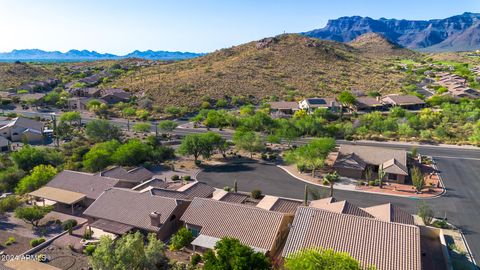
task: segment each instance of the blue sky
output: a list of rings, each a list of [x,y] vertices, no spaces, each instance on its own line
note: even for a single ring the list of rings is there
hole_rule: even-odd
[[[420,19],[443,18],[466,12],[480,12],[480,0],[474,0],[319,0],[315,1],[299,0],[222,0],[176,0],[129,0],[0,0],[0,52],[31,48],[65,51],[72,49],[83,49],[120,54],[125,54],[136,49],[141,50],[158,50],[207,52],[286,32],[301,32],[323,27],[330,18],[355,15],[368,16],[374,18],[384,17],[389,18]]]

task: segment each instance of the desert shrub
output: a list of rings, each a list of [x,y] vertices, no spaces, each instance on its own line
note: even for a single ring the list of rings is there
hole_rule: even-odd
[[[94,253],[96,246],[91,244],[90,244],[86,246],[83,252],[88,256],[90,256]]]
[[[180,179],[179,175],[172,175],[171,178],[171,180],[175,181]]]
[[[46,241],[45,238],[34,238],[36,239],[32,239],[30,242],[30,245],[32,248],[37,246]]]
[[[375,181],[373,180],[369,181],[368,182],[369,187],[370,186],[374,186],[375,185]]]
[[[188,245],[193,239],[193,237],[192,232],[187,229],[188,228],[183,227],[172,236],[169,247],[170,250],[178,250]]]
[[[190,263],[192,266],[196,266],[201,260],[202,259],[200,254],[196,253],[192,255],[190,259]]]
[[[188,181],[192,180],[191,179],[191,176],[189,175],[185,175],[184,177],[183,175],[183,180]]]
[[[16,241],[15,237],[11,236],[9,236],[7,240],[6,240],[4,244],[6,245],[4,246],[8,246],[13,244],[17,242]]]
[[[5,198],[0,200],[0,215],[6,212],[11,211],[18,207],[20,205],[20,201],[14,196],[9,196]]]
[[[262,196],[262,191],[257,189],[253,190],[251,192],[251,197],[254,199],[260,199]]]
[[[76,225],[77,227],[78,222],[76,220],[72,219],[69,219],[65,221],[62,224],[63,231],[64,230],[70,230],[74,228]]]

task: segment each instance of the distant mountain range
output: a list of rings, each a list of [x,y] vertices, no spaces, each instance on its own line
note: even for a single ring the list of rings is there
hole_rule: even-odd
[[[154,51],[150,50],[141,52],[137,50],[126,55],[122,56],[107,53],[102,54],[95,51],[81,50],[71,50],[65,53],[57,51],[45,51],[37,49],[27,49],[23,50],[15,50],[5,53],[0,53],[0,61],[17,61],[15,60],[24,61],[82,61],[105,60],[132,58],[141,58],[151,60],[177,60],[188,59],[204,55],[199,53],[181,52],[159,51]]]
[[[354,40],[362,34],[373,32],[381,35],[390,41],[407,48],[422,51],[432,52],[449,51],[467,51],[480,49],[480,13],[466,13],[460,15],[454,16],[444,19],[422,20],[402,20],[381,18],[377,20],[367,17],[354,16],[350,17],[343,17],[328,21],[327,25],[323,28],[301,33],[302,34],[311,37],[342,42],[349,42]]]

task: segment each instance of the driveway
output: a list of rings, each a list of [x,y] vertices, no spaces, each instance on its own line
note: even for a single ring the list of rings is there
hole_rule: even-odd
[[[450,149],[441,147],[429,146],[423,147],[418,147],[419,153],[432,155],[437,163],[442,178],[447,188],[446,194],[439,198],[426,200],[435,211],[436,216],[441,217],[446,216],[450,222],[459,227],[464,233],[474,257],[480,256],[480,154],[479,150],[459,149]],[[282,170],[273,165],[253,163],[242,163],[244,164],[226,165],[208,168],[198,174],[197,179],[219,188],[227,186],[232,187],[235,180],[237,180],[239,190],[249,192],[254,189],[259,189],[266,194],[299,199],[303,199],[305,183],[294,178]],[[339,199],[346,199],[353,203],[363,207],[390,202],[394,203],[413,214],[416,213],[416,206],[419,199],[415,199],[341,190],[335,190],[334,196]],[[322,195],[328,196],[328,188],[309,185],[313,188],[319,189]],[[386,147],[401,148],[407,148],[408,146],[385,144]]]

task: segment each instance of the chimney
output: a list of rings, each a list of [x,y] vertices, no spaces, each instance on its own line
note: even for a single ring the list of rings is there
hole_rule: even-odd
[[[155,211],[149,214],[150,218],[151,226],[159,227],[160,225],[160,220],[161,214]]]

